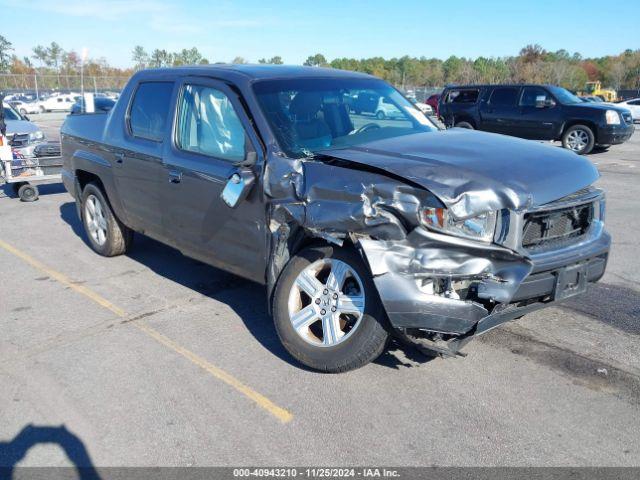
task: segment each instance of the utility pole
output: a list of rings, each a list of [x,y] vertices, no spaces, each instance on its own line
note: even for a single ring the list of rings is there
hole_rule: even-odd
[[[81,84],[82,112],[85,112],[86,109],[84,93],[84,63],[86,59],[88,52],[88,50],[85,46],[82,50],[81,61]]]

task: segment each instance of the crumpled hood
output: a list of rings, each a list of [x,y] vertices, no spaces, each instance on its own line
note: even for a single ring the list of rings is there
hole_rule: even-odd
[[[438,197],[457,218],[466,218],[486,211],[507,208],[517,210],[531,206],[542,205],[566,196],[592,184],[599,176],[597,169],[589,160],[574,153],[551,145],[500,135],[455,128],[444,131],[420,133],[375,141],[343,149],[322,151],[318,153],[380,169],[409,180],[425,188]]]

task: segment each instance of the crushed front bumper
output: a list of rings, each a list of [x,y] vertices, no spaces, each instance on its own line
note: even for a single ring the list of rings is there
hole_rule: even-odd
[[[588,282],[598,281],[605,271],[611,240],[608,233],[600,225],[584,241],[562,249],[537,255],[525,256],[504,247],[474,242],[431,232],[419,227],[409,234],[403,242],[384,242],[368,239],[360,239],[360,245],[369,264],[381,299],[393,328],[414,329],[462,337],[476,335],[531,311],[584,292]],[[434,281],[446,281],[451,286],[464,281],[469,287],[465,292],[466,298],[456,292],[455,288],[445,292],[435,292],[429,289]]]

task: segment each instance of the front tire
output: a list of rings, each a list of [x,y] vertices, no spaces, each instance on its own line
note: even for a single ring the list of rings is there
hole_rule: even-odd
[[[318,371],[335,373],[356,369],[376,359],[383,351],[389,338],[386,322],[386,315],[378,296],[371,275],[356,251],[331,246],[307,248],[293,257],[284,269],[276,286],[273,311],[276,330],[283,345],[294,358],[303,364]]]
[[[84,188],[81,199],[81,210],[82,222],[91,247],[95,252],[103,256],[110,257],[126,253],[132,243],[133,232],[116,218],[108,201],[99,186],[95,183],[89,183]]]
[[[385,112],[382,111],[378,111],[376,114],[376,118],[379,120],[383,120],[387,117],[386,116]]]
[[[562,138],[563,147],[572,151],[580,155],[588,154],[592,151],[595,144],[595,137],[593,131],[588,126],[582,125],[574,125],[566,130]]]

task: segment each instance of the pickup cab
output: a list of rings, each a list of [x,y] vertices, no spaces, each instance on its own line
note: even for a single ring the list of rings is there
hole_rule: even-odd
[[[536,309],[587,291],[587,285],[604,274],[611,240],[604,228],[605,194],[591,184],[600,176],[591,161],[562,149],[495,134],[459,129],[439,130],[397,90],[373,76],[331,69],[264,65],[217,65],[140,71],[133,76],[110,113],[68,116],[61,130],[65,188],[74,196],[90,247],[101,256],[122,255],[133,247],[134,231],[159,240],[189,256],[264,285],[266,300],[282,345],[302,364],[327,373],[359,368],[382,353],[392,333],[444,356],[456,356],[467,341],[497,326]],[[383,99],[401,113],[394,122],[355,112],[349,101],[366,96]]]
[[[633,119],[629,110],[612,104],[586,102],[563,88],[550,85],[472,85],[446,88],[440,98],[439,113],[445,125],[480,130],[536,140],[560,140],[564,147],[580,154],[589,154],[595,145],[606,149],[610,145],[623,143],[630,138],[634,131]]]

